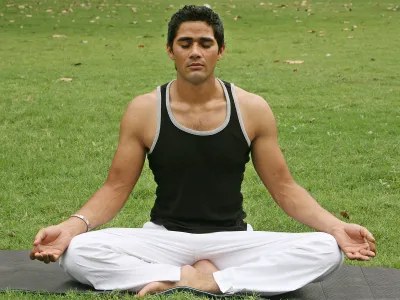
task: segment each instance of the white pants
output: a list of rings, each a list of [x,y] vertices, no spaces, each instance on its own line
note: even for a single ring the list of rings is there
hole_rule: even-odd
[[[113,228],[94,231],[76,236],[60,260],[60,264],[68,274],[80,282],[101,290],[123,290],[138,291],[147,284],[154,281],[167,281],[176,282],[180,280],[180,268],[185,265],[192,265],[203,258],[210,261],[220,270],[212,274],[222,293],[253,292],[270,296],[296,290],[311,282],[321,281],[340,267],[343,261],[343,256],[333,236],[325,233],[285,233],[254,231],[224,232],[205,234],[193,234],[170,231],[161,226],[148,222],[141,228]]]

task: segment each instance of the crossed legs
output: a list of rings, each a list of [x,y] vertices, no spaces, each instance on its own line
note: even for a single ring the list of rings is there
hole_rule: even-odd
[[[164,290],[176,286],[188,286],[210,292],[235,293],[241,291],[257,292],[266,295],[273,295],[295,290],[313,281],[320,280],[338,269],[342,261],[342,255],[333,237],[323,233],[303,233],[299,234],[260,232],[223,232],[199,235],[151,229],[105,229],[81,235],[74,238],[69,248],[60,261],[61,266],[73,277],[77,280],[101,290],[112,290],[116,289],[138,291],[140,296]]]

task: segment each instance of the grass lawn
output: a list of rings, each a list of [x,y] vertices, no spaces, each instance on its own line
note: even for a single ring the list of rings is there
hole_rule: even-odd
[[[396,10],[395,1],[353,0],[351,5],[343,1],[310,1],[304,6],[293,1],[257,0],[222,0],[208,3],[223,18],[228,51],[216,70],[217,76],[264,97],[273,109],[277,120],[281,147],[296,181],[307,189],[328,210],[343,220],[342,212],[346,212],[352,222],[366,226],[377,239],[378,256],[369,263],[345,260],[347,264],[400,268],[399,230],[400,226],[400,84],[399,68],[400,62],[400,6]],[[0,249],[13,250],[30,249],[35,234],[42,227],[62,221],[79,208],[104,183],[118,140],[119,123],[126,106],[133,97],[151,90],[175,77],[174,68],[165,51],[167,24],[170,17],[185,1],[172,0],[124,1],[62,1],[0,0]],[[242,190],[249,222],[257,230],[297,232],[311,230],[290,219],[274,203],[249,162]],[[125,208],[106,227],[139,227],[148,220],[154,197],[155,184],[147,165]],[[113,299],[118,296],[37,296],[8,292],[0,295],[0,299]],[[287,64],[282,60],[303,60],[303,64]],[[177,299],[196,298],[183,293],[176,295]],[[192,1],[203,5],[206,1]],[[60,78],[73,78],[62,82]]]

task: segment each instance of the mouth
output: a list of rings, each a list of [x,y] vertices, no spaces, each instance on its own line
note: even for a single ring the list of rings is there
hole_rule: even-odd
[[[193,63],[188,66],[188,67],[193,70],[198,70],[203,68],[204,66],[203,64],[197,63]]]

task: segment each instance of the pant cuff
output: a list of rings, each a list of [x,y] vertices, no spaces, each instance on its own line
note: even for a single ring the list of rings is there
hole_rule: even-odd
[[[225,273],[228,271],[224,270],[226,271],[218,271],[213,273],[213,277],[222,293],[227,294],[232,294],[235,292],[234,291],[231,280],[229,278],[228,279],[229,275]]]

